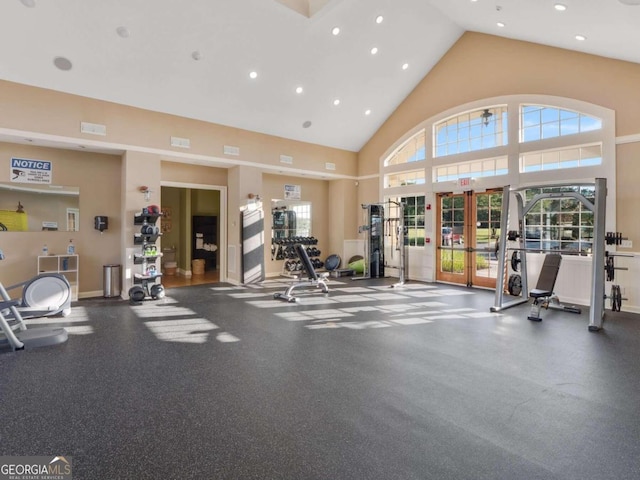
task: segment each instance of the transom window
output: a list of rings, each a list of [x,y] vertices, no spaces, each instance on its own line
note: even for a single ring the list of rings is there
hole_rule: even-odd
[[[498,157],[500,158],[477,160],[436,167],[433,170],[433,181],[437,182],[454,181],[463,178],[470,177],[475,178],[508,174],[508,157]]]
[[[602,144],[595,144],[597,145],[581,146],[542,152],[531,152],[521,155],[520,160],[520,172],[529,172],[589,166],[600,165],[602,162]]]
[[[420,132],[411,138],[404,144],[393,154],[385,161],[385,166],[388,166],[425,160],[425,130],[421,130]]]
[[[503,146],[508,144],[508,122],[507,105],[474,110],[444,120],[434,125],[434,157],[439,157]]]
[[[520,141],[521,143],[592,131],[602,129],[602,120],[598,118],[590,116],[574,111],[539,105],[521,105],[520,110]]]
[[[421,168],[420,170],[416,170],[385,175],[385,188],[390,188],[402,186],[415,185],[420,185],[425,184],[425,170]]]

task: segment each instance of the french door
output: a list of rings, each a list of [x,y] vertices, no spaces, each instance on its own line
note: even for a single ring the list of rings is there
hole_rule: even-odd
[[[440,194],[438,198],[437,254],[436,259],[436,280],[470,286],[478,286],[495,289],[498,272],[498,261],[495,248],[500,232],[500,223],[502,208],[502,190],[492,190],[481,192],[468,191],[461,194]]]

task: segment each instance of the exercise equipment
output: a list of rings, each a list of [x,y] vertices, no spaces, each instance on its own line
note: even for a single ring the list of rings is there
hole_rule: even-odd
[[[588,210],[593,213],[593,226],[591,284],[589,318],[588,330],[593,332],[598,331],[602,328],[604,316],[605,296],[605,236],[606,178],[596,178],[593,183],[579,185],[593,187],[595,196],[592,200],[575,191],[540,193],[525,203],[523,190],[527,188],[542,188],[562,185],[547,185],[529,186],[518,189],[513,189],[509,186],[505,186],[503,190],[501,223],[500,232],[509,232],[510,199],[513,195],[517,201],[518,231],[514,234],[501,235],[497,247],[499,266],[497,271],[505,273],[497,275],[495,301],[490,311],[496,312],[528,302],[529,292],[527,282],[527,252],[545,252],[545,250],[535,250],[524,248],[513,249],[507,247],[508,238],[518,238],[521,247],[526,247],[523,223],[525,216],[541,201],[548,199],[556,199],[570,198],[578,201]],[[522,284],[522,289],[520,295],[507,300],[505,296],[506,267],[509,250],[516,250],[521,252],[518,265]],[[608,236],[614,242],[623,240],[620,234]]]
[[[522,291],[522,279],[519,274],[515,273],[510,276],[508,280],[508,290],[511,295],[516,296],[520,296]]]
[[[340,256],[336,254],[332,254],[327,257],[324,263],[326,271],[333,271],[339,268],[341,263],[341,258]]]
[[[288,302],[296,302],[298,298],[293,295],[293,291],[297,289],[307,288],[320,288],[323,293],[328,293],[329,289],[326,283],[326,279],[328,275],[326,272],[319,275],[314,269],[306,250],[302,244],[295,245],[295,250],[300,260],[302,268],[307,273],[307,281],[303,281],[294,283],[287,288],[284,293],[274,293],[274,299],[284,300]]]
[[[558,297],[554,292],[555,284],[561,263],[562,259],[561,255],[557,254],[546,254],[543,265],[537,281],[536,288],[530,291],[529,295],[533,300],[530,313],[528,317],[529,320],[538,322],[542,321],[540,314],[541,308],[549,308],[561,310],[572,313],[580,314],[582,310],[574,306],[569,307],[561,304]]]
[[[19,310],[22,318],[33,318],[59,315],[66,316],[70,314],[72,294],[71,286],[67,279],[61,274],[55,273],[42,273],[31,279],[5,288],[0,282],[0,296],[5,302],[12,300],[7,291],[22,287],[22,297],[15,306]],[[5,312],[5,315],[13,315],[9,312]]]
[[[63,327],[41,327],[28,329],[17,307],[19,300],[0,301],[0,345],[7,344],[14,350],[21,350],[27,348],[33,348],[56,345],[63,343],[68,340],[68,332]],[[6,311],[10,312],[10,316],[5,315]]]
[[[8,344],[13,351],[28,348],[34,348],[59,344],[68,340],[68,332],[63,327],[42,327],[27,329],[22,312],[29,318],[59,314],[68,315],[70,311],[71,288],[68,281],[62,275],[51,273],[39,275],[30,280],[5,288],[0,282],[0,346]],[[8,294],[8,290],[23,286],[23,298],[12,300]],[[4,256],[0,251],[0,261]]]
[[[390,287],[402,287],[405,283],[406,252],[405,245],[404,204],[390,200],[383,203],[362,204],[365,223],[359,227],[359,232],[366,235],[364,247],[364,268],[361,276],[352,277],[354,280],[385,277],[385,269],[398,270],[398,282]],[[398,258],[394,263],[394,252],[398,252]],[[387,249],[386,243],[388,238],[389,244]]]

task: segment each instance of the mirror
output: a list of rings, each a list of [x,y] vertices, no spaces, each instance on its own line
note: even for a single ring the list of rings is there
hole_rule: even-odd
[[[79,188],[66,186],[13,183],[0,183],[0,231],[20,231],[24,232],[47,231],[79,231]]]
[[[311,202],[286,200],[272,200],[271,204],[272,214],[272,238],[276,239],[296,237],[309,237],[312,235],[311,228]]]

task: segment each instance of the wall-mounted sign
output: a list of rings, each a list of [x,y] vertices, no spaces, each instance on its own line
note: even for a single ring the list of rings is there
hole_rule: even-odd
[[[299,200],[301,199],[301,186],[299,185],[286,185],[285,183],[284,188],[284,199]]]
[[[48,161],[15,158],[11,158],[10,175],[11,181],[17,183],[25,183],[50,184],[52,177],[52,163]]]

